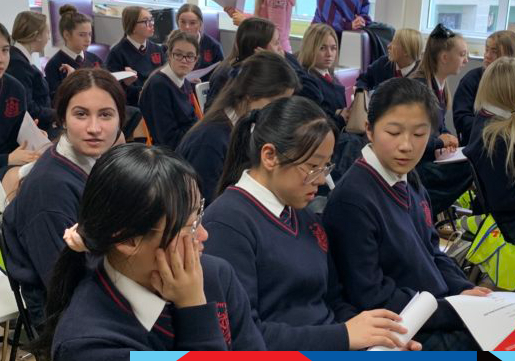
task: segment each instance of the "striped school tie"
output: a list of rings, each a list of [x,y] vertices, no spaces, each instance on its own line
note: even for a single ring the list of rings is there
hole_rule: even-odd
[[[326,73],[323,77],[327,82],[332,83],[333,81],[333,80],[332,76],[328,73]]]
[[[285,207],[281,213],[279,219],[280,217],[281,222],[287,226],[291,229],[292,229],[292,222],[291,215],[291,211],[289,206],[285,206]]]
[[[404,181],[399,181],[393,185],[393,188],[397,194],[398,195],[402,198],[401,199],[407,203],[409,203],[409,199],[408,192],[407,183]]]
[[[403,77],[402,72],[398,69],[396,69],[395,72],[395,77],[397,78],[401,78]]]
[[[82,66],[83,62],[84,62],[84,58],[80,55],[78,55],[75,59],[76,63],[80,65],[78,66]]]

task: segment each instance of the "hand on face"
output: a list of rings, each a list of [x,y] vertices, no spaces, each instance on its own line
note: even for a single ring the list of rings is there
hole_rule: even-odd
[[[179,247],[175,247],[174,241],[166,250],[159,248],[156,251],[156,255],[158,271],[152,271],[151,282],[152,286],[159,292],[164,299],[174,303],[177,308],[192,307],[206,304],[206,299],[203,287],[203,274],[202,267],[200,263],[199,241],[193,241],[190,234],[178,237],[177,242],[182,242],[184,247],[184,260],[179,251]]]

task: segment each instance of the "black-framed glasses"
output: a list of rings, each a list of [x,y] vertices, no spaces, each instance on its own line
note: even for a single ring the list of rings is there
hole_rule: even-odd
[[[433,30],[430,35],[431,38],[442,39],[448,39],[454,37],[456,34],[451,30],[444,26],[444,25],[440,23],[436,25],[436,26]]]
[[[137,24],[143,23],[147,27],[153,26],[155,22],[154,18],[150,18],[152,19],[146,19],[139,21],[137,21]]]
[[[195,62],[197,60],[197,56],[196,55],[192,55],[190,54],[186,55],[179,53],[172,53],[173,59],[177,61],[181,61],[186,58],[186,62],[191,63]]]

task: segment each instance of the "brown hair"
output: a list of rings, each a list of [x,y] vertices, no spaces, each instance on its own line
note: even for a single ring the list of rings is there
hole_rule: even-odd
[[[408,28],[404,28],[396,31],[391,43],[397,42],[410,59],[411,58],[414,61],[420,61],[423,49],[423,39],[421,33],[417,30]]]
[[[128,6],[123,9],[122,16],[122,23],[125,36],[129,36],[133,33],[134,29],[137,25],[141,11],[145,10],[145,8],[140,6]]]
[[[13,27],[12,36],[13,40],[20,43],[29,43],[36,40],[37,36],[41,34],[47,27],[46,19],[47,19],[46,15],[32,11],[23,11],[18,14],[15,19]]]
[[[195,47],[196,51],[196,55],[198,55],[200,50],[198,41],[197,36],[192,35],[177,29],[171,32],[168,37],[167,42],[166,40],[167,51],[170,57],[171,53],[176,42],[181,41],[185,41],[191,44]]]
[[[180,16],[184,13],[191,12],[195,14],[197,16],[201,23],[203,23],[203,15],[200,8],[196,5],[187,3],[187,4],[182,5],[179,9],[176,15],[176,21],[177,25],[179,24],[179,20]]]
[[[499,50],[498,55],[500,57],[504,56],[513,57],[515,56],[515,32],[508,30],[501,30],[503,31],[498,31],[491,34],[487,39],[493,40]]]
[[[0,36],[4,37],[9,44],[10,46],[11,42],[11,37],[8,30],[7,29],[1,22],[0,24]]]
[[[80,69],[75,71],[68,76],[64,80],[57,90],[55,101],[55,107],[57,115],[57,120],[56,122],[58,126],[63,126],[66,121],[66,113],[69,103],[73,96],[89,89],[93,87],[97,87],[109,93],[115,102],[118,111],[120,123],[120,131],[125,123],[125,94],[120,84],[108,71],[98,68],[90,68],[88,69]]]
[[[59,8],[59,12],[61,16],[59,23],[59,29],[60,35],[64,38],[64,32],[66,31],[71,34],[77,25],[84,23],[92,23],[91,18],[83,14],[78,12],[75,6],[69,4],[65,4]]]

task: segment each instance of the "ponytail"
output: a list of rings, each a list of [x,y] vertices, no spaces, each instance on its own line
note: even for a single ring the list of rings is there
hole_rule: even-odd
[[[260,111],[258,110],[254,110],[246,116],[239,120],[233,130],[231,136],[232,140],[230,144],[224,165],[222,175],[219,181],[215,195],[217,196],[221,195],[228,186],[233,185],[237,182],[246,168],[250,167],[249,147],[251,135]]]
[[[86,254],[73,251],[70,247],[65,247],[55,265],[49,288],[47,294],[47,301],[45,309],[45,314],[46,318],[44,330],[40,336],[30,347],[32,352],[38,356],[38,360],[42,361],[51,360],[51,352],[54,333],[62,313],[68,306],[76,287],[84,277],[86,272]]]

